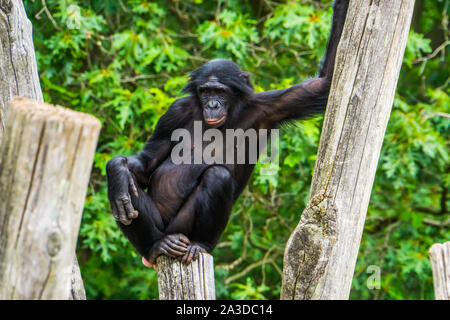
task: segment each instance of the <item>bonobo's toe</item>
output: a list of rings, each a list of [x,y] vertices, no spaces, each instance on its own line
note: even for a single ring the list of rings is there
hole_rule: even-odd
[[[180,261],[185,264],[188,265],[193,261],[195,261],[198,257],[200,252],[207,252],[202,246],[196,243],[192,244],[187,247],[187,252],[181,257]]]
[[[187,251],[190,242],[188,238],[182,234],[172,234],[166,236],[154,244],[152,248],[149,253],[149,259],[147,259],[151,264],[155,264],[158,256],[163,254],[175,258],[184,256]]]
[[[143,265],[149,268],[155,268],[153,269],[157,270],[157,268],[156,264],[152,264],[144,257],[142,257],[142,261]]]
[[[189,239],[184,235],[182,234],[172,234],[167,236],[166,235],[167,240],[171,243],[176,245],[179,246],[186,248],[190,243]]]

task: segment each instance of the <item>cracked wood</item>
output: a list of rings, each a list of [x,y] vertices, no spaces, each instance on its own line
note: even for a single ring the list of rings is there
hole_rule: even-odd
[[[83,206],[101,123],[93,116],[23,98],[13,98],[8,109],[8,121],[3,140],[0,147],[0,194],[2,198],[0,205],[0,299],[53,299],[84,298],[84,292],[80,286],[73,287],[73,279],[74,255]]]
[[[43,100],[38,74],[32,35],[32,25],[27,16],[23,4],[21,0],[0,0],[0,141],[2,137],[6,121],[5,117],[8,103],[14,96],[19,96],[32,98],[42,102]]]
[[[392,105],[413,11],[414,0],[350,0],[345,26],[338,48],[331,90],[326,112],[310,194],[310,200],[287,244],[284,259],[283,283],[281,295],[281,299],[348,299],[353,275],[379,155]],[[315,205],[319,214],[313,215]],[[328,224],[332,229],[323,228]],[[317,201],[318,196],[325,200]]]
[[[432,245],[429,250],[429,256],[432,268],[434,289],[435,297],[436,300],[450,300],[450,241],[441,244],[437,243]]]
[[[165,256],[161,256],[157,258],[158,276],[158,284],[160,300],[215,300],[214,265],[212,255],[205,253],[200,253],[198,259],[187,266],[175,259]]]

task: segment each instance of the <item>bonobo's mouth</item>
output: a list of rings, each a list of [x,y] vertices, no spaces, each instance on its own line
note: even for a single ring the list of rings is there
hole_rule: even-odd
[[[210,119],[211,118],[205,118],[206,123],[211,126],[213,127],[217,127],[221,125],[225,120],[226,119],[226,115],[221,116],[223,117],[218,118],[214,118]]]

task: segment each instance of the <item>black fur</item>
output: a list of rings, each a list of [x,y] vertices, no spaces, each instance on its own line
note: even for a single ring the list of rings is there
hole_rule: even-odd
[[[170,155],[175,143],[171,141],[171,133],[178,128],[185,128],[192,133],[194,120],[202,121],[204,130],[217,123],[223,115],[225,120],[216,125],[217,129],[223,132],[227,129],[271,129],[291,119],[301,119],[325,111],[331,82],[337,45],[340,39],[349,1],[337,0],[334,5],[333,23],[325,57],[317,78],[306,81],[287,89],[254,94],[247,72],[243,72],[234,62],[220,59],[210,61],[191,73],[190,81],[183,90],[191,95],[174,102],[160,119],[153,133],[140,153],[130,157],[118,156],[107,163],[108,194],[112,210],[119,226],[141,255],[154,264],[159,254],[165,254],[189,263],[202,251],[212,251],[227,223],[231,209],[250,177],[255,164],[173,164]],[[198,89],[206,84],[206,88],[200,94]]]

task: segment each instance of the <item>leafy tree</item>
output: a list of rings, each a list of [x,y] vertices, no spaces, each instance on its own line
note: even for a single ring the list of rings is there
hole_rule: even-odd
[[[77,252],[89,299],[153,299],[158,297],[156,273],[142,266],[139,258],[118,229],[110,212],[106,193],[105,164],[112,156],[134,154],[143,146],[159,118],[179,95],[189,72],[212,58],[229,58],[251,73],[257,91],[283,88],[315,74],[319,60],[324,52],[331,20],[331,0],[273,1],[208,1],[196,0],[174,1],[115,0],[93,1],[84,0],[42,1],[24,0],[25,8],[33,24],[36,53],[45,101],[97,115],[103,125],[85,206]],[[351,296],[355,299],[433,299],[431,270],[427,255],[429,245],[450,239],[448,211],[449,165],[449,58],[446,51],[449,41],[448,18],[449,0],[417,1],[418,6],[406,51],[396,97],[379,164],[355,273]],[[230,222],[215,252],[217,297],[224,299],[279,299],[284,245],[306,203],[322,124],[322,116],[282,129],[280,148],[280,168],[277,176],[269,178],[255,173],[233,210]],[[379,266],[381,273],[380,289],[368,289],[369,266]]]

